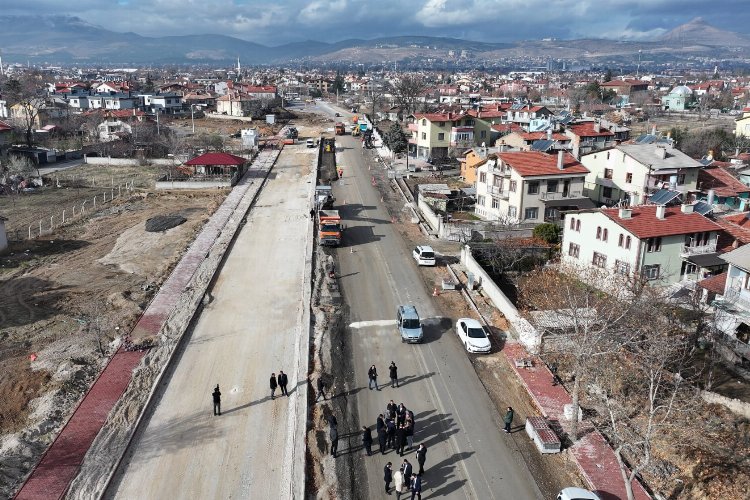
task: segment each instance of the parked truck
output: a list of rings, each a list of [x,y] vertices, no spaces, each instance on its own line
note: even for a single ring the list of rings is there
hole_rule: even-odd
[[[325,185],[317,185],[315,191],[315,205],[317,210],[324,209],[329,209],[333,208],[333,204],[335,200],[332,194],[332,190],[331,186]]]
[[[338,210],[318,210],[319,242],[322,245],[336,246],[340,245],[342,229],[340,216]]]
[[[335,125],[335,135],[345,135],[345,124],[342,122],[336,122]]]

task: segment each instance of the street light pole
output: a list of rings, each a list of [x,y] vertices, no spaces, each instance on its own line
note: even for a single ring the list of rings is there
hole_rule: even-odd
[[[193,135],[195,133],[194,114],[194,104],[192,104],[190,105],[191,109],[191,115],[192,131]]]

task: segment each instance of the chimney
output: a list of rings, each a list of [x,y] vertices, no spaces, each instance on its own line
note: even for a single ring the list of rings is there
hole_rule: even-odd
[[[558,170],[564,170],[564,152],[559,150],[558,155],[557,162],[557,166]]]
[[[681,206],[681,212],[686,214],[693,213],[694,211],[694,207],[692,204],[688,203],[683,203]]]
[[[548,129],[547,132],[547,138],[548,140],[552,140],[552,129]]]
[[[665,147],[657,146],[655,149],[655,153],[657,157],[661,159],[665,159],[667,156],[667,152]]]
[[[619,211],[619,217],[622,219],[631,219],[632,217],[632,209],[628,208],[620,208]]]
[[[707,202],[709,205],[713,205],[714,204],[715,196],[715,191],[712,189],[710,189],[707,194]]]
[[[664,220],[665,218],[666,210],[666,206],[664,205],[657,205],[656,208],[656,218],[660,220]]]
[[[595,133],[597,133],[601,132],[601,128],[600,121],[599,123],[598,121],[594,123],[594,127],[593,128]]]
[[[656,125],[653,125],[652,128],[651,133],[652,135],[656,135]]]

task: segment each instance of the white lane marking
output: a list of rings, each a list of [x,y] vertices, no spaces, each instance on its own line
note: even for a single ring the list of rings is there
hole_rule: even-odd
[[[392,320],[378,320],[364,321],[354,322],[349,325],[350,328],[357,328],[355,329],[370,327],[391,326],[395,326],[398,322],[394,319]]]

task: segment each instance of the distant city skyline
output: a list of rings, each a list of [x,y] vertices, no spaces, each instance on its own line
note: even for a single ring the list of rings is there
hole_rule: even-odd
[[[601,38],[651,41],[679,25],[698,17],[721,29],[748,34],[750,23],[750,0],[716,0],[709,3],[697,0],[640,0],[625,2],[617,0],[381,0],[280,0],[273,2],[254,0],[80,0],[72,4],[55,0],[4,0],[2,13],[8,15],[61,15],[76,16],[89,23],[117,32],[132,32],[145,36],[161,36],[195,34],[222,34],[270,46],[310,40],[330,43],[352,38],[370,39],[380,37],[408,35],[442,36],[489,42],[505,42],[524,39],[557,38]]]

